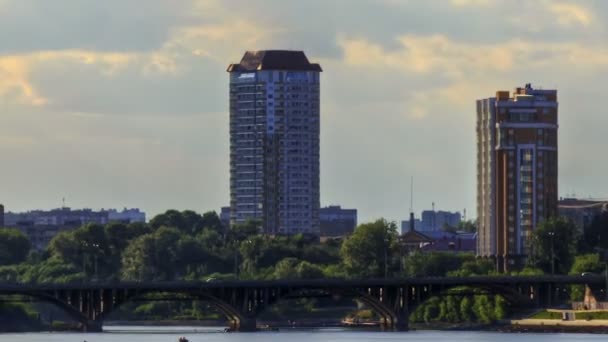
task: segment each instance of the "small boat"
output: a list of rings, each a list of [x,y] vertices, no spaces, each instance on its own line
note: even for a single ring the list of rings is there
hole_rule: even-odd
[[[188,339],[184,337],[180,337],[178,340],[178,342],[189,342],[189,341]]]

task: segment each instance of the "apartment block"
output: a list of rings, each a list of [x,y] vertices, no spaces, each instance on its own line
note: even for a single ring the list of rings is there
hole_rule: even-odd
[[[321,66],[310,62],[302,51],[269,50],[267,51],[247,51],[239,63],[230,65],[227,70],[230,76],[230,224],[237,224],[253,219],[261,221],[264,232],[270,234],[295,234],[300,233],[319,234],[320,181],[319,176],[320,110],[319,93]]]
[[[507,270],[523,263],[533,247],[531,240],[531,234],[539,223],[548,218],[557,215],[558,189],[558,106],[556,90],[535,89],[529,83],[524,86],[516,88],[512,94],[507,91],[497,91],[495,97],[477,100],[477,206],[479,230],[477,245],[477,252],[480,256],[496,258],[498,270]]]

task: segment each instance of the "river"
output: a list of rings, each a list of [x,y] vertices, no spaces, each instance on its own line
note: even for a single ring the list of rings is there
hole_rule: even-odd
[[[164,327],[160,328],[142,327],[108,327],[106,332],[98,334],[66,333],[38,333],[0,334],[1,342],[100,342],[176,342],[180,336],[185,336],[192,342],[338,342],[358,342],[379,341],[383,342],[408,341],[437,342],[441,341],[458,342],[467,342],[471,341],[480,342],[548,342],[571,341],[583,342],[590,341],[606,341],[606,335],[596,334],[555,334],[472,332],[413,331],[409,332],[370,332],[339,329],[328,329],[276,332],[242,333],[224,333],[217,328],[183,327]]]

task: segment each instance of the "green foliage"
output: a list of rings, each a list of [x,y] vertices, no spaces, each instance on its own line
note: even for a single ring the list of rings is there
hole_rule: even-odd
[[[16,332],[35,331],[43,328],[41,323],[33,309],[29,305],[21,303],[0,303],[0,323],[0,332],[9,332],[7,331]]]
[[[440,322],[459,323],[478,323],[489,324],[506,317],[507,313],[507,304],[505,300],[502,296],[493,296],[483,295],[465,296],[451,295],[442,297],[433,297],[428,300],[417,308],[410,316],[411,322],[424,323]]]
[[[15,229],[0,228],[0,265],[8,265],[17,264],[25,261],[29,252],[31,245],[29,239],[22,233],[19,230]]]
[[[547,273],[552,272],[552,263],[555,268],[555,273],[564,274],[569,271],[575,257],[577,249],[579,234],[577,227],[571,221],[561,218],[551,218],[545,221],[541,222],[533,233],[530,246],[533,256],[529,262],[534,266],[542,269]]]
[[[485,259],[476,259],[474,260],[470,260],[464,261],[458,270],[447,272],[447,276],[456,277],[484,276],[491,275],[497,275],[495,264],[491,260]]]
[[[414,277],[437,276],[444,276],[459,269],[466,262],[475,263],[475,256],[470,253],[436,252],[425,253],[415,252],[405,258],[404,267],[405,276]],[[454,276],[458,276],[459,273],[453,273]],[[464,270],[460,273],[469,272]]]
[[[588,273],[601,274],[605,269],[605,263],[600,261],[600,258],[598,254],[585,254],[576,256],[573,264],[570,270],[569,274],[574,275],[580,275],[584,273]],[[575,301],[579,301],[583,300],[585,291],[584,285],[571,285],[570,288],[570,296],[571,300]]]
[[[608,211],[603,211],[594,217],[592,221],[588,226],[584,228],[584,232],[583,236],[581,240],[581,244],[580,249],[585,252],[592,252],[597,250],[598,248],[604,250],[608,250]]]
[[[464,221],[461,221],[458,226],[458,231],[472,233],[477,231],[477,222],[472,220],[468,220]]]
[[[523,270],[511,272],[511,275],[516,276],[532,276],[543,275],[545,274],[543,270],[541,269],[528,266],[527,266],[522,269]]]
[[[351,236],[346,239],[341,248],[341,254],[344,265],[350,275],[357,277],[383,277],[385,273],[385,268],[391,268],[388,264],[391,260],[388,256],[396,254],[398,249],[397,242],[397,228],[395,222],[388,222],[382,218],[373,222],[359,225]]]

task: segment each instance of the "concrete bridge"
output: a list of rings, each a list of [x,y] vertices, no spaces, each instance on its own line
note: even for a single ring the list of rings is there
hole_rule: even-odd
[[[229,320],[233,329],[237,331],[252,331],[256,329],[256,318],[259,313],[281,300],[292,298],[309,298],[323,296],[334,296],[351,297],[365,303],[381,317],[384,327],[390,329],[407,330],[409,313],[431,296],[453,295],[450,290],[466,286],[468,290],[458,291],[460,295],[479,293],[502,295],[514,306],[529,307],[550,306],[567,298],[567,285],[586,285],[597,293],[604,292],[607,285],[604,276],[481,276],[477,277],[434,277],[391,279],[348,280],[330,279],[259,281],[168,282],[131,282],[109,283],[99,282],[60,284],[34,284],[0,283],[0,295],[21,295],[55,304],[81,323],[85,331],[101,331],[104,318],[121,305],[152,293],[184,294],[193,299],[204,300],[218,308]]]

